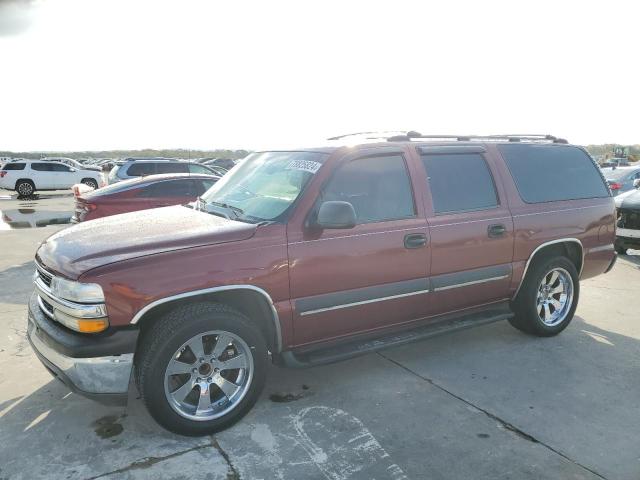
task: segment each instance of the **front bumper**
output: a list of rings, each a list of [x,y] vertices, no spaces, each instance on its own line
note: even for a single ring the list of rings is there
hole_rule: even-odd
[[[616,247],[619,247],[635,249],[640,249],[640,230],[623,228],[618,228],[616,234],[616,242],[615,240]]]
[[[37,302],[37,295],[33,294],[29,304],[27,337],[35,353],[48,370],[74,392],[106,404],[126,404],[129,382],[133,365],[133,353],[124,353],[115,354],[118,350],[122,350],[124,345],[135,346],[138,332],[132,329],[103,338],[88,336],[69,331],[44,315]],[[102,355],[105,345],[115,346],[119,347],[110,355]],[[101,356],[91,355],[92,350]],[[91,345],[100,345],[97,349]]]

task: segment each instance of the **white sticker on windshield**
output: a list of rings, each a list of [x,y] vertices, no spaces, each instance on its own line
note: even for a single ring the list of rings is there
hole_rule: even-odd
[[[305,160],[294,160],[287,165],[286,170],[299,170],[309,172],[314,174],[318,171],[322,164],[318,162]]]

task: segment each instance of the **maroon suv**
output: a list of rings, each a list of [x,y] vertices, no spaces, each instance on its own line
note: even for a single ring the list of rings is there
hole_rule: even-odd
[[[580,281],[606,272],[614,265],[615,215],[614,200],[596,165],[584,150],[551,136],[456,137],[434,138],[413,133],[358,145],[254,153],[192,204],[108,217],[70,227],[47,238],[36,254],[35,290],[29,305],[28,337],[42,362],[73,390],[84,395],[118,403],[125,400],[132,372],[144,402],[155,419],[167,429],[184,434],[197,435],[218,431],[241,418],[254,405],[264,384],[269,361],[292,367],[316,365],[462,328],[505,319],[521,331],[540,336],[556,335],[570,324],[578,302]]]

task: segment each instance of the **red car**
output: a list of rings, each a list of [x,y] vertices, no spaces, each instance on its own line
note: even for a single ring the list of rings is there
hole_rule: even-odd
[[[159,207],[184,204],[193,201],[209,189],[220,178],[211,175],[175,174],[163,174],[143,177],[125,181],[83,194],[76,197],[75,213],[72,222],[77,223],[117,214]]]

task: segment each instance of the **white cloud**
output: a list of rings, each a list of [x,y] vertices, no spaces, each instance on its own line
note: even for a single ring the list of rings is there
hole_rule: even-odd
[[[633,22],[640,10],[634,2],[403,2],[304,2],[116,1],[59,0],[40,3],[31,27],[18,35],[0,37],[0,56],[3,68],[0,77],[0,150],[41,150],[165,147],[205,148],[238,147],[254,148],[310,144],[331,135],[362,130],[412,129],[435,133],[554,133],[577,143],[640,142],[635,116],[640,110],[640,98],[637,93],[637,36]]]

